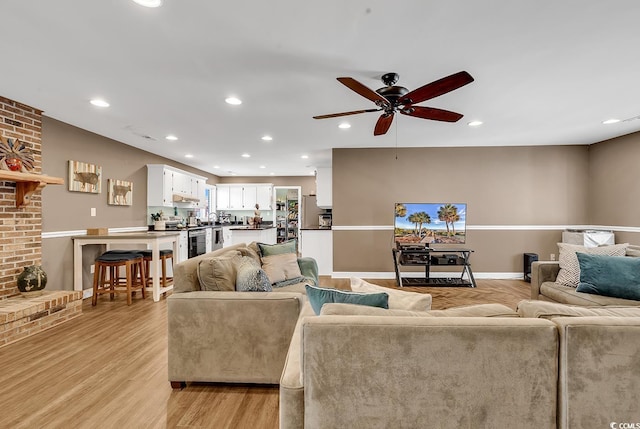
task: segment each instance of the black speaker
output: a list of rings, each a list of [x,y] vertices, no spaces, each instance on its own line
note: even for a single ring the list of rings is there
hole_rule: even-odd
[[[525,253],[523,254],[524,276],[524,280],[527,282],[531,282],[531,268],[532,264],[534,261],[538,261],[538,254],[532,253]]]

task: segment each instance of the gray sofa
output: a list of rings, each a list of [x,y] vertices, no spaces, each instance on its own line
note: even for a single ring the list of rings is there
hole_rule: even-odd
[[[199,256],[175,265],[174,270],[174,292],[168,299],[168,376],[173,388],[183,387],[186,381],[277,384],[280,378],[291,337],[304,300],[304,285],[317,283],[317,265],[312,258],[298,258],[301,270],[306,278],[303,282],[278,288],[270,292],[202,291],[198,275],[198,265],[203,261],[239,253],[257,257],[255,243],[235,245]]]
[[[292,339],[280,384],[280,429],[345,428],[433,428],[456,427],[485,428],[579,428],[584,429],[608,427],[611,422],[636,422],[640,391],[640,320],[638,308],[618,310],[627,317],[599,316],[583,317],[581,313],[560,308],[538,310],[539,306],[561,305],[529,301],[527,311],[536,317],[505,317],[514,315],[500,314],[495,317],[476,317],[472,307],[466,313],[455,310],[446,318],[408,312],[372,309],[368,316],[361,306],[352,313],[324,311],[346,304],[326,304],[318,317],[305,304]],[[380,317],[381,311],[387,311],[389,315]]]
[[[585,293],[577,292],[576,288],[562,285],[562,284],[555,282],[560,269],[558,261],[537,261],[532,263],[531,274],[531,299],[575,305],[592,306],[605,306],[609,305],[628,306],[640,306],[640,301],[617,298]]]

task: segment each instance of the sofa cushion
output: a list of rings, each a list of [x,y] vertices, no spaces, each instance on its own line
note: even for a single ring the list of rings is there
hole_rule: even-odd
[[[369,316],[386,316],[409,317],[433,317],[426,311],[414,311],[390,308],[386,309],[378,307],[351,304],[347,303],[327,303],[322,306],[320,314],[321,316],[332,315],[346,315]]]
[[[258,249],[259,247],[261,257],[281,254],[286,253],[292,253],[296,254],[297,250],[297,241],[294,239],[281,243],[277,244],[273,244],[257,243]]]
[[[626,306],[640,306],[640,301],[623,299],[592,294],[582,292],[578,292],[576,288],[572,287],[564,286],[558,283],[552,282],[545,282],[540,285],[540,292],[543,300],[550,300],[556,302],[574,305],[593,306],[613,305]]]
[[[384,292],[389,295],[389,309],[393,309],[419,311],[431,310],[432,296],[428,294],[404,291],[384,287],[370,283],[356,277],[350,277],[351,291],[363,293],[377,293]]]
[[[298,278],[302,276],[295,253],[283,253],[262,257],[262,268],[266,273],[269,278],[271,284],[278,283]]]
[[[533,300],[523,300],[518,303],[517,310],[518,314],[522,317],[529,318],[538,318],[551,319],[557,317],[578,317],[601,316],[628,317],[640,317],[640,308],[636,307],[618,306],[585,307],[568,305],[564,304]]]
[[[582,292],[619,298],[627,299],[640,300],[640,258],[599,255],[592,255],[584,253],[577,253],[577,257],[580,265],[580,282],[576,290]]]
[[[458,307],[442,310],[420,311],[415,311],[396,309],[391,308],[387,309],[358,305],[339,303],[326,303],[321,310],[321,315],[357,315],[380,316],[413,317],[513,317],[518,318],[519,314],[507,306],[500,304],[480,304]]]
[[[587,247],[564,243],[558,243],[559,251],[559,263],[560,269],[557,277],[556,282],[566,286],[577,287],[580,280],[580,269],[576,253],[578,252],[591,254],[615,256],[625,256],[628,243],[607,246],[595,247]]]
[[[490,304],[479,304],[457,307],[441,310],[432,310],[427,313],[434,317],[519,317],[518,313],[512,309],[502,304],[492,303]]]
[[[221,256],[213,257],[201,260],[197,266],[197,274],[201,290],[216,291],[232,291],[236,289],[236,267],[242,258],[238,252],[233,252]]]
[[[347,303],[385,308],[388,308],[388,301],[389,295],[386,293],[369,293],[365,294],[334,289],[328,289],[306,285],[306,293],[310,303],[313,308],[316,315],[319,315],[322,307],[326,303]]]
[[[235,284],[235,288],[237,291],[260,292],[268,292],[272,291],[272,287],[268,277],[257,262],[250,257],[243,256],[237,266],[237,272]]]

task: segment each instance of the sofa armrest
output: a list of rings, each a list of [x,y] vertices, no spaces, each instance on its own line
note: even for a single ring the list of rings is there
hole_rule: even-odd
[[[310,257],[303,257],[298,259],[298,263],[302,276],[303,276],[314,281],[314,286],[319,286],[318,273],[318,268],[317,263],[315,259]]]
[[[559,270],[559,261],[536,261],[532,263],[531,272],[531,299],[537,300],[540,293],[540,286],[545,282],[554,282],[557,277]]]
[[[303,294],[291,292],[229,292],[197,291],[172,294],[168,299],[168,379],[173,382],[197,381],[208,382],[257,383],[278,384],[291,338],[304,298]]]

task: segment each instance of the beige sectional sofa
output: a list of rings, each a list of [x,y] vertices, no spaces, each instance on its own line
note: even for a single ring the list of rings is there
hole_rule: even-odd
[[[324,428],[430,428],[453,427],[486,428],[579,428],[584,429],[610,427],[611,422],[637,422],[640,397],[640,309],[576,309],[562,305],[533,301],[525,302],[520,315],[496,305],[488,313],[483,306],[424,313],[371,309],[369,314],[360,306],[327,303],[317,317],[306,303],[294,332],[280,384],[280,425],[281,429]]]
[[[224,262],[228,258],[244,255],[259,260],[256,243],[235,245],[195,257],[174,266],[174,292],[168,299],[168,375],[174,389],[184,386],[186,381],[277,384],[280,378],[290,340],[302,306],[305,300],[304,285],[317,283],[317,266],[314,260],[307,258],[298,258],[305,278],[303,282],[281,287],[274,287],[272,292],[239,292],[231,290],[203,290],[198,270],[213,259]],[[223,271],[216,275],[233,279],[234,275]]]
[[[640,301],[605,296],[581,292],[577,292],[575,287],[566,286],[555,281],[560,270],[560,266],[558,261],[537,261],[532,263],[531,282],[531,299],[575,305],[592,306],[622,305],[625,306],[640,306]]]

